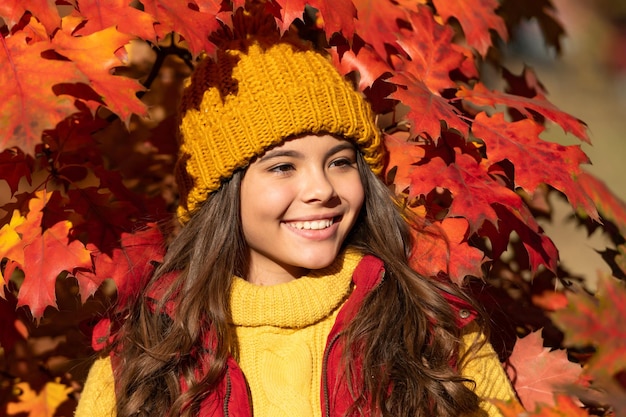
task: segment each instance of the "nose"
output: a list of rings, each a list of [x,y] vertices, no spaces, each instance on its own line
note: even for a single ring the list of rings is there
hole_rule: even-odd
[[[307,171],[303,173],[301,193],[302,200],[308,203],[320,202],[325,203],[337,197],[335,188],[325,169],[315,169],[307,170]]]

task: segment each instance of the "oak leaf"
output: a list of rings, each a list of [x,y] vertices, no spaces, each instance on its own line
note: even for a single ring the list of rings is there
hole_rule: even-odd
[[[510,365],[507,369],[508,376],[514,384],[515,391],[525,408],[531,410],[541,403],[554,405],[554,395],[566,386],[577,382],[582,371],[581,366],[569,361],[565,350],[553,350],[543,347],[543,340],[541,336],[541,329],[518,339],[509,358]]]
[[[40,142],[42,132],[53,127],[69,115],[77,111],[72,99],[65,96],[58,96],[53,93],[53,87],[60,82],[69,83],[88,82],[87,78],[70,61],[43,58],[42,54],[53,49],[52,43],[45,41],[27,43],[26,33],[18,32],[7,38],[0,35],[0,83],[3,87],[3,99],[0,103],[0,150],[18,146],[25,154],[34,155],[36,146]]]
[[[568,307],[551,314],[552,321],[565,333],[564,343],[568,346],[592,346],[597,349],[586,365],[586,371],[591,375],[599,375],[603,377],[610,377],[618,372],[626,370],[626,328],[623,323],[626,318],[626,289],[623,283],[613,278],[599,277],[597,284],[598,288],[595,297],[583,291],[568,294]]]
[[[609,188],[605,182],[587,172],[581,172],[577,177],[577,182],[594,202],[601,214],[603,219],[611,222],[619,229],[621,236],[626,236],[626,202],[614,194]]]
[[[0,4],[0,16],[7,24],[10,29],[19,22],[27,11],[31,13],[34,17],[38,19],[45,28],[48,34],[52,35],[55,30],[61,25],[61,18],[59,14],[54,0],[29,0],[27,3],[22,0],[3,0]]]
[[[489,48],[492,44],[490,30],[494,30],[505,43],[508,39],[508,33],[504,20],[494,12],[500,7],[500,2],[496,0],[434,0],[434,4],[438,13],[446,23],[452,17],[456,19],[462,27],[465,37],[467,43],[478,51],[480,55],[485,56]]]
[[[156,38],[156,33],[154,28],[155,22],[152,16],[129,5],[129,2],[125,0],[100,0],[96,1],[83,1],[78,4],[78,9],[74,12],[85,23],[73,33],[77,35],[85,36],[115,26],[120,32],[136,36],[143,39],[151,40]]]
[[[20,182],[24,177],[30,184],[31,178],[31,171],[33,168],[33,158],[29,155],[24,154],[19,148],[14,148],[10,149],[7,149],[0,153],[0,178],[8,183],[12,195],[17,192]]]
[[[144,89],[137,80],[115,75],[111,71],[116,67],[121,66],[121,62],[114,53],[129,43],[132,38],[130,35],[119,32],[113,27],[86,36],[71,36],[62,31],[58,31],[52,42],[56,52],[71,60],[89,81],[89,84],[93,89],[101,97],[102,103],[119,116],[128,125],[132,114],[146,115],[146,106],[137,98],[136,94]]]

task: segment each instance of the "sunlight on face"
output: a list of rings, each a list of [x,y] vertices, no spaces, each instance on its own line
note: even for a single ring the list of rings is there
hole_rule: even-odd
[[[246,280],[263,285],[270,285],[288,281],[306,274],[308,270],[324,268],[334,261],[358,216],[364,200],[364,191],[358,171],[356,150],[351,142],[328,135],[309,135],[288,141],[270,150],[256,160],[248,167],[241,184],[241,213],[244,236],[248,246],[249,262]]]

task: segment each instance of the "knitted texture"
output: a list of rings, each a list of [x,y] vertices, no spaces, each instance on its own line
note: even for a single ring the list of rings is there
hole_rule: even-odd
[[[322,378],[323,357],[328,336],[341,307],[350,294],[352,274],[362,256],[357,253],[339,257],[333,265],[308,276],[282,284],[271,286],[257,286],[241,279],[234,280],[231,294],[232,316],[239,346],[238,363],[250,387],[254,416],[321,416],[320,382]]]
[[[219,50],[216,59],[206,59],[199,63],[183,93],[180,106],[180,156],[175,170],[181,196],[178,214],[184,223],[201,203],[238,169],[245,167],[257,156],[288,139],[307,134],[329,134],[347,139],[355,143],[374,172],[378,175],[382,170],[384,153],[381,139],[368,103],[338,72],[329,60],[318,52],[287,42],[264,44],[259,40],[255,40],[242,49]]]

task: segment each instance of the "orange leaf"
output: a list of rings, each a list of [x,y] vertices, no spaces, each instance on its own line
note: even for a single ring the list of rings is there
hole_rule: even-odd
[[[600,277],[597,284],[598,289],[595,297],[584,292],[567,294],[569,302],[568,307],[551,314],[552,321],[565,333],[564,343],[569,346],[593,346],[597,349],[586,365],[588,374],[609,377],[619,372],[626,370],[626,327],[624,323],[626,316],[626,289],[623,282],[613,278]]]
[[[566,350],[552,350],[543,347],[543,340],[541,336],[541,329],[517,340],[509,360],[511,366],[507,368],[508,375],[514,384],[515,391],[526,409],[533,409],[540,403],[554,405],[554,394],[562,390],[566,385],[573,384],[578,380],[582,371],[580,365],[568,361]]]
[[[92,34],[106,29],[115,26],[120,32],[137,36],[145,40],[152,40],[156,38],[156,32],[154,28],[155,21],[150,15],[137,9],[137,8],[130,6],[128,1],[124,0],[93,0],[80,2],[78,6],[84,24],[77,30],[73,33],[83,36]]]
[[[19,22],[23,15],[28,11],[42,23],[48,34],[52,34],[61,24],[61,20],[54,0],[30,0],[26,2],[22,0],[3,0],[0,4],[0,17],[2,17],[10,29]]]
[[[56,277],[65,270],[71,273],[77,268],[89,269],[91,265],[90,253],[80,241],[69,242],[68,235],[72,225],[69,221],[57,222],[53,227],[47,229],[24,248],[24,262],[22,266],[25,276],[18,294],[18,307],[28,305],[36,321],[43,316],[45,308],[49,306],[56,306],[55,287]]]
[[[17,403],[13,402],[8,402],[6,411],[9,415],[13,415],[21,413],[28,413],[27,415],[31,417],[49,416],[53,416],[60,405],[68,399],[68,395],[75,390],[55,380],[54,382],[47,382],[39,393],[34,391],[27,382],[22,382],[16,385],[22,392]]]
[[[145,12],[151,15],[157,23],[155,27],[158,40],[163,40],[173,32],[179,33],[185,40],[188,44],[190,50],[195,56],[204,50],[210,55],[216,47],[208,40],[211,33],[220,26],[216,18],[217,10],[213,13],[200,12],[193,9],[189,6],[195,6],[192,2],[184,0],[142,0]]]
[[[399,30],[398,43],[411,58],[400,70],[405,70],[424,82],[434,94],[438,94],[445,89],[456,87],[456,83],[451,80],[449,75],[452,70],[460,67],[465,58],[459,46],[453,43],[454,32],[450,26],[445,26],[436,22],[428,7],[420,5],[419,13],[411,12],[407,16],[413,30],[403,29]]]
[[[465,219],[457,218],[446,218],[442,222],[432,224],[421,230],[414,230],[416,244],[410,258],[411,265],[416,271],[425,276],[436,276],[441,273],[448,275],[455,283],[462,284],[466,276],[482,277],[482,265],[486,259],[484,253],[478,249],[471,246],[467,243],[468,223]]]
[[[280,0],[282,22],[279,22],[279,26],[282,32],[286,31],[296,19],[302,19],[306,6],[308,5],[318,10],[323,20],[323,26],[329,39],[333,33],[339,32],[348,39],[352,39],[355,29],[356,8],[351,0],[343,0],[339,1],[329,0]]]
[[[101,97],[106,106],[128,124],[133,113],[140,115],[146,114],[146,107],[135,95],[144,88],[136,80],[112,74],[113,68],[121,65],[120,60],[115,56],[115,52],[122,48],[133,38],[129,35],[121,33],[112,27],[87,36],[73,37],[60,30],[53,40],[53,45],[58,53],[73,61],[76,66],[89,80],[89,84]]]
[[[601,213],[603,218],[615,224],[619,230],[622,236],[626,236],[626,201],[622,200],[611,191],[605,182],[602,181],[591,174],[586,172],[581,172],[577,177],[577,182],[595,203]]]
[[[56,124],[77,110],[69,98],[56,96],[52,90],[54,85],[62,82],[67,83],[87,82],[87,78],[82,75],[73,63],[61,60],[43,58],[41,54],[54,48],[47,40],[28,44],[25,32],[19,32],[7,38],[0,35],[0,83],[3,87],[3,100],[0,100],[0,150],[16,146],[27,154],[34,155],[36,146],[41,140],[41,135],[44,130],[53,128]]]
[[[565,395],[560,394],[555,397],[555,405],[553,406],[545,404],[541,404],[536,407],[534,411],[524,410],[520,404],[516,402],[506,402],[494,400],[492,401],[499,409],[502,413],[504,417],[589,417],[589,413],[580,407],[569,397]]]
[[[495,30],[503,41],[508,41],[508,34],[504,20],[494,12],[501,6],[499,0],[434,0],[434,4],[439,15],[446,21],[453,17],[458,20],[463,30],[467,43],[478,51],[480,55],[485,56],[489,48],[492,44],[490,30]]]
[[[379,56],[383,57],[387,57],[387,50],[385,45],[397,46],[398,20],[407,20],[407,12],[411,9],[400,4],[397,4],[389,0],[355,0],[355,4],[358,11],[358,18],[355,23],[358,36],[371,45]]]

